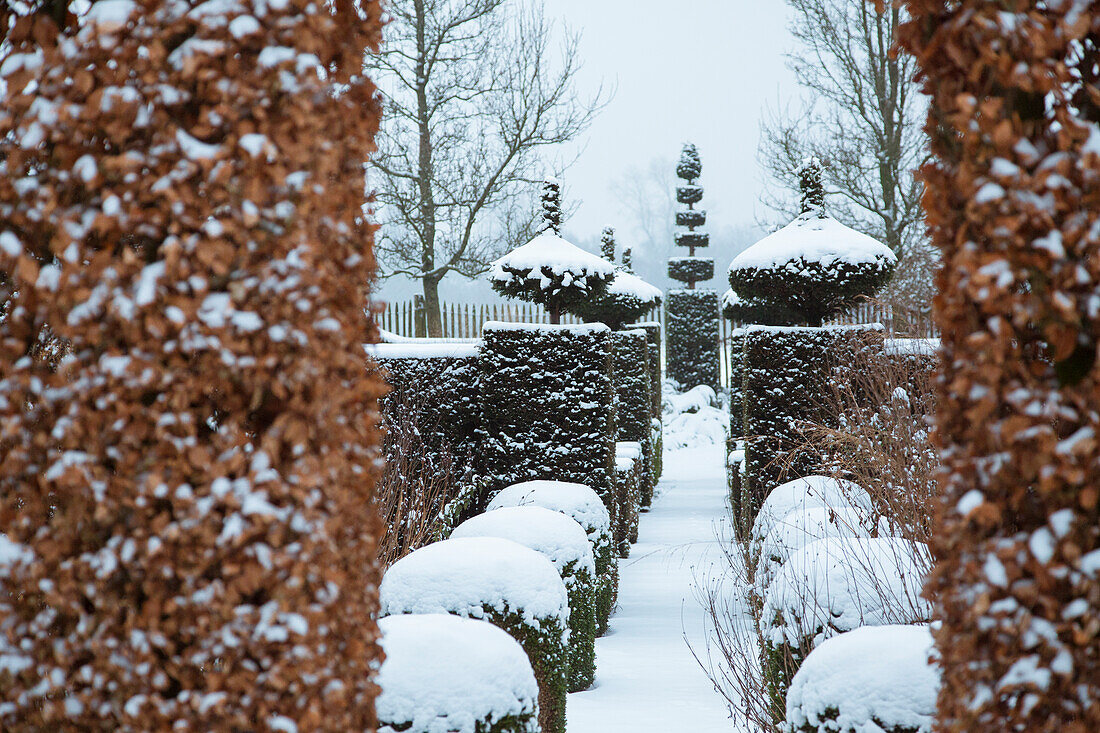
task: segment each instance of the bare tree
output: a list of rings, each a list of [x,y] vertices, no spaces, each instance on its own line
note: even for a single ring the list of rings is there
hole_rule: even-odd
[[[391,0],[384,51],[368,61],[384,95],[384,123],[378,138],[379,151],[370,163],[383,227],[378,247],[384,276],[403,275],[422,281],[429,336],[440,336],[439,283],[451,271],[472,278],[486,271],[489,261],[532,236],[536,225],[532,183],[543,178],[541,150],[570,140],[587,127],[605,101],[602,88],[591,98],[582,98],[576,91],[578,36],[565,30],[560,48],[554,48],[555,28],[544,16],[540,2],[521,6],[513,0]]]
[[[914,61],[907,53],[890,53],[897,28],[906,18],[896,6],[878,14],[868,3],[845,0],[786,0],[793,11],[790,29],[801,48],[788,56],[788,64],[807,93],[806,103],[797,109],[774,110],[762,126],[761,161],[780,187],[764,192],[761,202],[787,217],[797,214],[797,202],[788,193],[797,190],[797,170],[806,157],[817,156],[826,166],[830,213],[845,223],[886,243],[900,259],[890,297],[900,304],[929,308],[935,257],[926,239],[920,206],[921,187],[912,173],[927,159],[927,140],[921,127],[927,105],[913,79]]]

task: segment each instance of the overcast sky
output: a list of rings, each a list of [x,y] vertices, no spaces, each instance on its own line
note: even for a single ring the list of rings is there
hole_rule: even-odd
[[[710,212],[710,225],[716,228],[751,223],[759,209],[757,198],[764,175],[756,161],[761,110],[797,96],[797,89],[782,55],[794,48],[785,26],[786,4],[780,0],[571,0],[546,0],[546,9],[582,33],[583,68],[581,89],[595,89],[601,78],[618,86],[614,98],[580,142],[583,154],[565,175],[569,193],[583,203],[569,224],[571,229],[595,233],[607,225],[608,212],[617,208],[608,184],[634,165],[642,167],[653,157],[677,158],[684,141],[696,143],[704,163],[705,208]]]
[[[793,50],[793,40],[786,28],[786,3],[777,0],[543,0],[546,12],[582,34],[581,49],[583,68],[577,83],[581,92],[593,93],[602,83],[616,89],[613,99],[578,142],[559,152],[562,160],[577,159],[564,175],[567,197],[581,206],[565,226],[565,232],[580,242],[594,244],[604,226],[616,226],[622,246],[630,246],[630,224],[612,190],[612,182],[636,168],[643,169],[655,158],[677,159],[684,141],[695,142],[703,159],[704,208],[708,210],[708,232],[751,226],[757,218],[768,218],[757,199],[765,177],[757,161],[760,118],[766,106],[779,106],[798,96],[797,87],[784,62],[784,54]],[[491,294],[485,283],[475,284],[451,274],[442,282],[443,299],[478,299]],[[419,287],[394,279],[384,282],[381,296],[393,300],[408,298]],[[714,250],[718,272],[723,272],[731,256]],[[724,289],[721,277],[712,284]]]

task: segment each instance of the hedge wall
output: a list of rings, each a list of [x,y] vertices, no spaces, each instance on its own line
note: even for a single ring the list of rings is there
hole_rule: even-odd
[[[574,482],[588,485],[602,497],[611,512],[614,505],[612,498],[615,425],[613,406],[615,391],[612,379],[612,333],[605,325],[560,326],[490,322],[484,326],[480,365],[481,407],[483,442],[479,461],[482,474],[487,477],[491,494],[513,483],[538,479]]]
[[[651,466],[653,449],[651,442],[651,376],[649,372],[649,345],[646,332],[639,329],[613,332],[612,336],[614,347],[614,377],[616,392],[616,440],[636,442],[641,445],[642,451],[639,490],[643,507],[651,503],[655,480]]]
[[[803,441],[797,426],[802,421],[829,424],[831,419],[819,399],[833,379],[844,379],[842,354],[846,349],[865,348],[883,349],[883,330],[881,325],[824,328],[752,326],[743,330],[744,343],[741,396],[743,415],[742,431],[745,436],[745,479],[741,488],[742,501],[748,504],[739,508],[744,520],[750,524],[770,490],[783,481],[811,474],[820,469],[820,458],[801,446]]]
[[[719,315],[718,292],[707,289],[694,290],[673,290],[669,292],[666,319],[667,334],[666,361],[667,376],[686,388],[703,385],[717,389],[719,385]]]
[[[661,345],[662,339],[660,322],[648,321],[631,325],[630,330],[643,330],[646,334],[648,345],[648,367],[650,379],[651,417],[660,418],[662,413],[662,404],[661,383],[662,379],[661,366]]]

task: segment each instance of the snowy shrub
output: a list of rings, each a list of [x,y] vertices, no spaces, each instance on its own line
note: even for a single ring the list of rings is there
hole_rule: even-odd
[[[616,446],[615,471],[615,503],[616,509],[613,521],[613,534],[617,551],[620,558],[625,558],[629,556],[631,544],[637,540],[641,494],[642,472],[642,448],[637,442],[618,442]]]
[[[539,722],[545,733],[565,733],[565,707],[568,682],[568,627],[569,609],[567,591],[554,565],[542,554],[510,540],[492,537],[447,539],[425,546],[399,560],[387,570],[380,586],[380,615],[448,613],[464,617],[487,620],[510,634],[526,651],[539,685]]]
[[[811,542],[790,555],[768,589],[760,616],[763,645],[761,662],[770,695],[780,710],[792,676],[808,653],[824,640],[862,626],[917,623],[929,620],[931,608],[919,594],[932,561],[926,547],[900,538],[830,538]]]
[[[713,278],[715,269],[713,260],[708,258],[686,257],[673,257],[668,260],[667,267],[667,274],[669,278],[680,282],[689,282],[707,280]],[[684,235],[678,235],[677,245],[682,243],[679,237]]]
[[[380,620],[381,644],[386,655],[378,675],[380,691],[376,706],[380,733],[538,733],[538,686],[526,653],[511,636],[490,623],[446,614],[392,615]]]
[[[543,305],[550,313],[551,323],[559,323],[561,314],[584,302],[602,297],[617,273],[614,265],[564,240],[560,235],[561,212],[556,181],[548,181],[544,191],[544,231],[528,243],[510,252],[493,262],[488,276],[493,289],[502,295]]]
[[[644,331],[638,330],[612,332],[612,342],[614,350],[613,367],[616,396],[615,402],[616,440],[637,442],[641,447],[639,487],[641,507],[651,505],[656,480],[652,468],[653,447],[650,442],[651,434],[651,399],[650,390],[651,378],[648,372],[649,358],[649,345]]]
[[[485,325],[481,365],[482,417],[485,434],[480,462],[493,490],[527,480],[557,480],[583,483],[598,492],[613,515],[612,491],[614,450],[613,378],[611,332],[602,324],[570,326],[489,323]]]
[[[745,436],[745,476],[739,508],[739,523],[749,527],[770,490],[785,480],[820,472],[823,457],[806,438],[805,430],[810,425],[836,424],[837,416],[828,411],[825,397],[835,383],[851,379],[846,365],[853,363],[848,354],[859,350],[882,351],[882,326],[870,325],[820,328],[751,326],[744,330],[745,343],[742,367],[742,422],[741,435]]]
[[[584,529],[593,549],[598,583],[596,608],[598,629],[600,634],[606,631],[609,617],[617,599],[618,572],[610,516],[601,498],[589,487],[581,484],[555,481],[531,481],[512,485],[500,491],[489,503],[488,510],[517,506],[538,506],[565,514],[573,519]]]
[[[889,535],[885,521],[875,521],[874,517],[864,510],[848,506],[832,507],[812,507],[794,510],[774,524],[763,540],[754,576],[757,591],[763,599],[770,584],[783,565],[792,554],[814,541],[830,538],[865,538]]]
[[[375,274],[373,227],[364,215],[363,175],[380,115],[378,93],[363,69],[364,56],[381,41],[381,3],[298,0],[246,4],[118,0],[106,3],[3,3],[0,64],[0,264],[9,303],[0,331],[0,529],[30,560],[5,567],[0,596],[0,634],[21,653],[16,674],[8,658],[0,660],[0,729],[7,731],[360,731],[374,729],[378,520],[371,501],[378,468],[377,400],[385,386],[365,371],[362,345],[373,339],[366,308]],[[71,347],[59,364],[48,353],[33,359],[45,326]]]
[[[595,640],[597,633],[596,610],[596,571],[592,545],[582,527],[573,519],[559,512],[535,506],[521,506],[496,509],[468,519],[453,530],[451,538],[474,537],[499,537],[517,542],[544,555],[553,563],[566,587],[569,601],[569,692],[576,692],[590,688],[595,676]]]
[[[786,699],[786,725],[788,733],[932,733],[941,674],[931,658],[934,652],[932,635],[927,625],[886,625],[856,629],[824,641],[809,654],[792,680]]]
[[[716,443],[723,443],[727,438],[728,417],[713,389],[707,386],[701,385],[683,393],[677,392],[677,384],[667,379],[663,384],[663,419],[664,429],[668,435],[667,444],[670,449],[676,449]]]
[[[666,312],[666,375],[684,388],[705,385],[716,389],[719,384],[719,313],[717,292],[710,290],[673,290],[668,293]]]
[[[818,167],[816,176],[804,176],[802,213],[784,228],[766,237],[734,258],[729,268],[729,282],[741,301],[734,309],[746,311],[750,321],[771,317],[769,321],[757,320],[768,325],[796,325],[821,326],[824,320],[856,304],[860,299],[872,296],[889,281],[897,261],[895,254],[886,246],[863,234],[855,231],[828,216],[824,210],[824,196]]]
[[[753,543],[759,546],[783,519],[796,512],[805,512],[815,508],[838,509],[853,507],[869,517],[876,511],[870,494],[855,482],[818,475],[812,475],[792,480],[774,488],[766,498],[755,519],[750,536]]]

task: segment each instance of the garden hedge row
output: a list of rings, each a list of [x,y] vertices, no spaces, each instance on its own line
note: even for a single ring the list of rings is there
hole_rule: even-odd
[[[652,440],[651,413],[652,405],[651,395],[650,350],[646,332],[639,329],[613,332],[614,356],[614,378],[616,390],[616,440],[637,442],[642,449],[639,482],[640,504],[647,507],[651,502],[656,480],[652,466],[654,451]]]
[[[615,389],[612,379],[612,332],[602,324],[559,326],[490,322],[484,328],[480,364],[483,439],[479,456],[482,473],[487,477],[491,493],[514,483],[539,479],[583,483],[595,490],[612,510],[615,428],[613,409]]]
[[[669,291],[666,317],[667,337],[666,364],[667,376],[686,390],[702,384],[717,389],[719,385],[719,312],[718,293],[712,290],[680,290]]]
[[[798,426],[805,421],[828,425],[835,417],[829,415],[821,399],[828,391],[832,380],[846,378],[843,364],[853,361],[843,356],[846,350],[868,348],[883,349],[883,327],[876,324],[867,326],[828,327],[824,328],[753,326],[743,329],[744,346],[741,367],[741,435],[745,436],[744,478],[735,512],[750,524],[770,490],[784,481],[812,474],[819,470],[821,458],[806,447]]]

